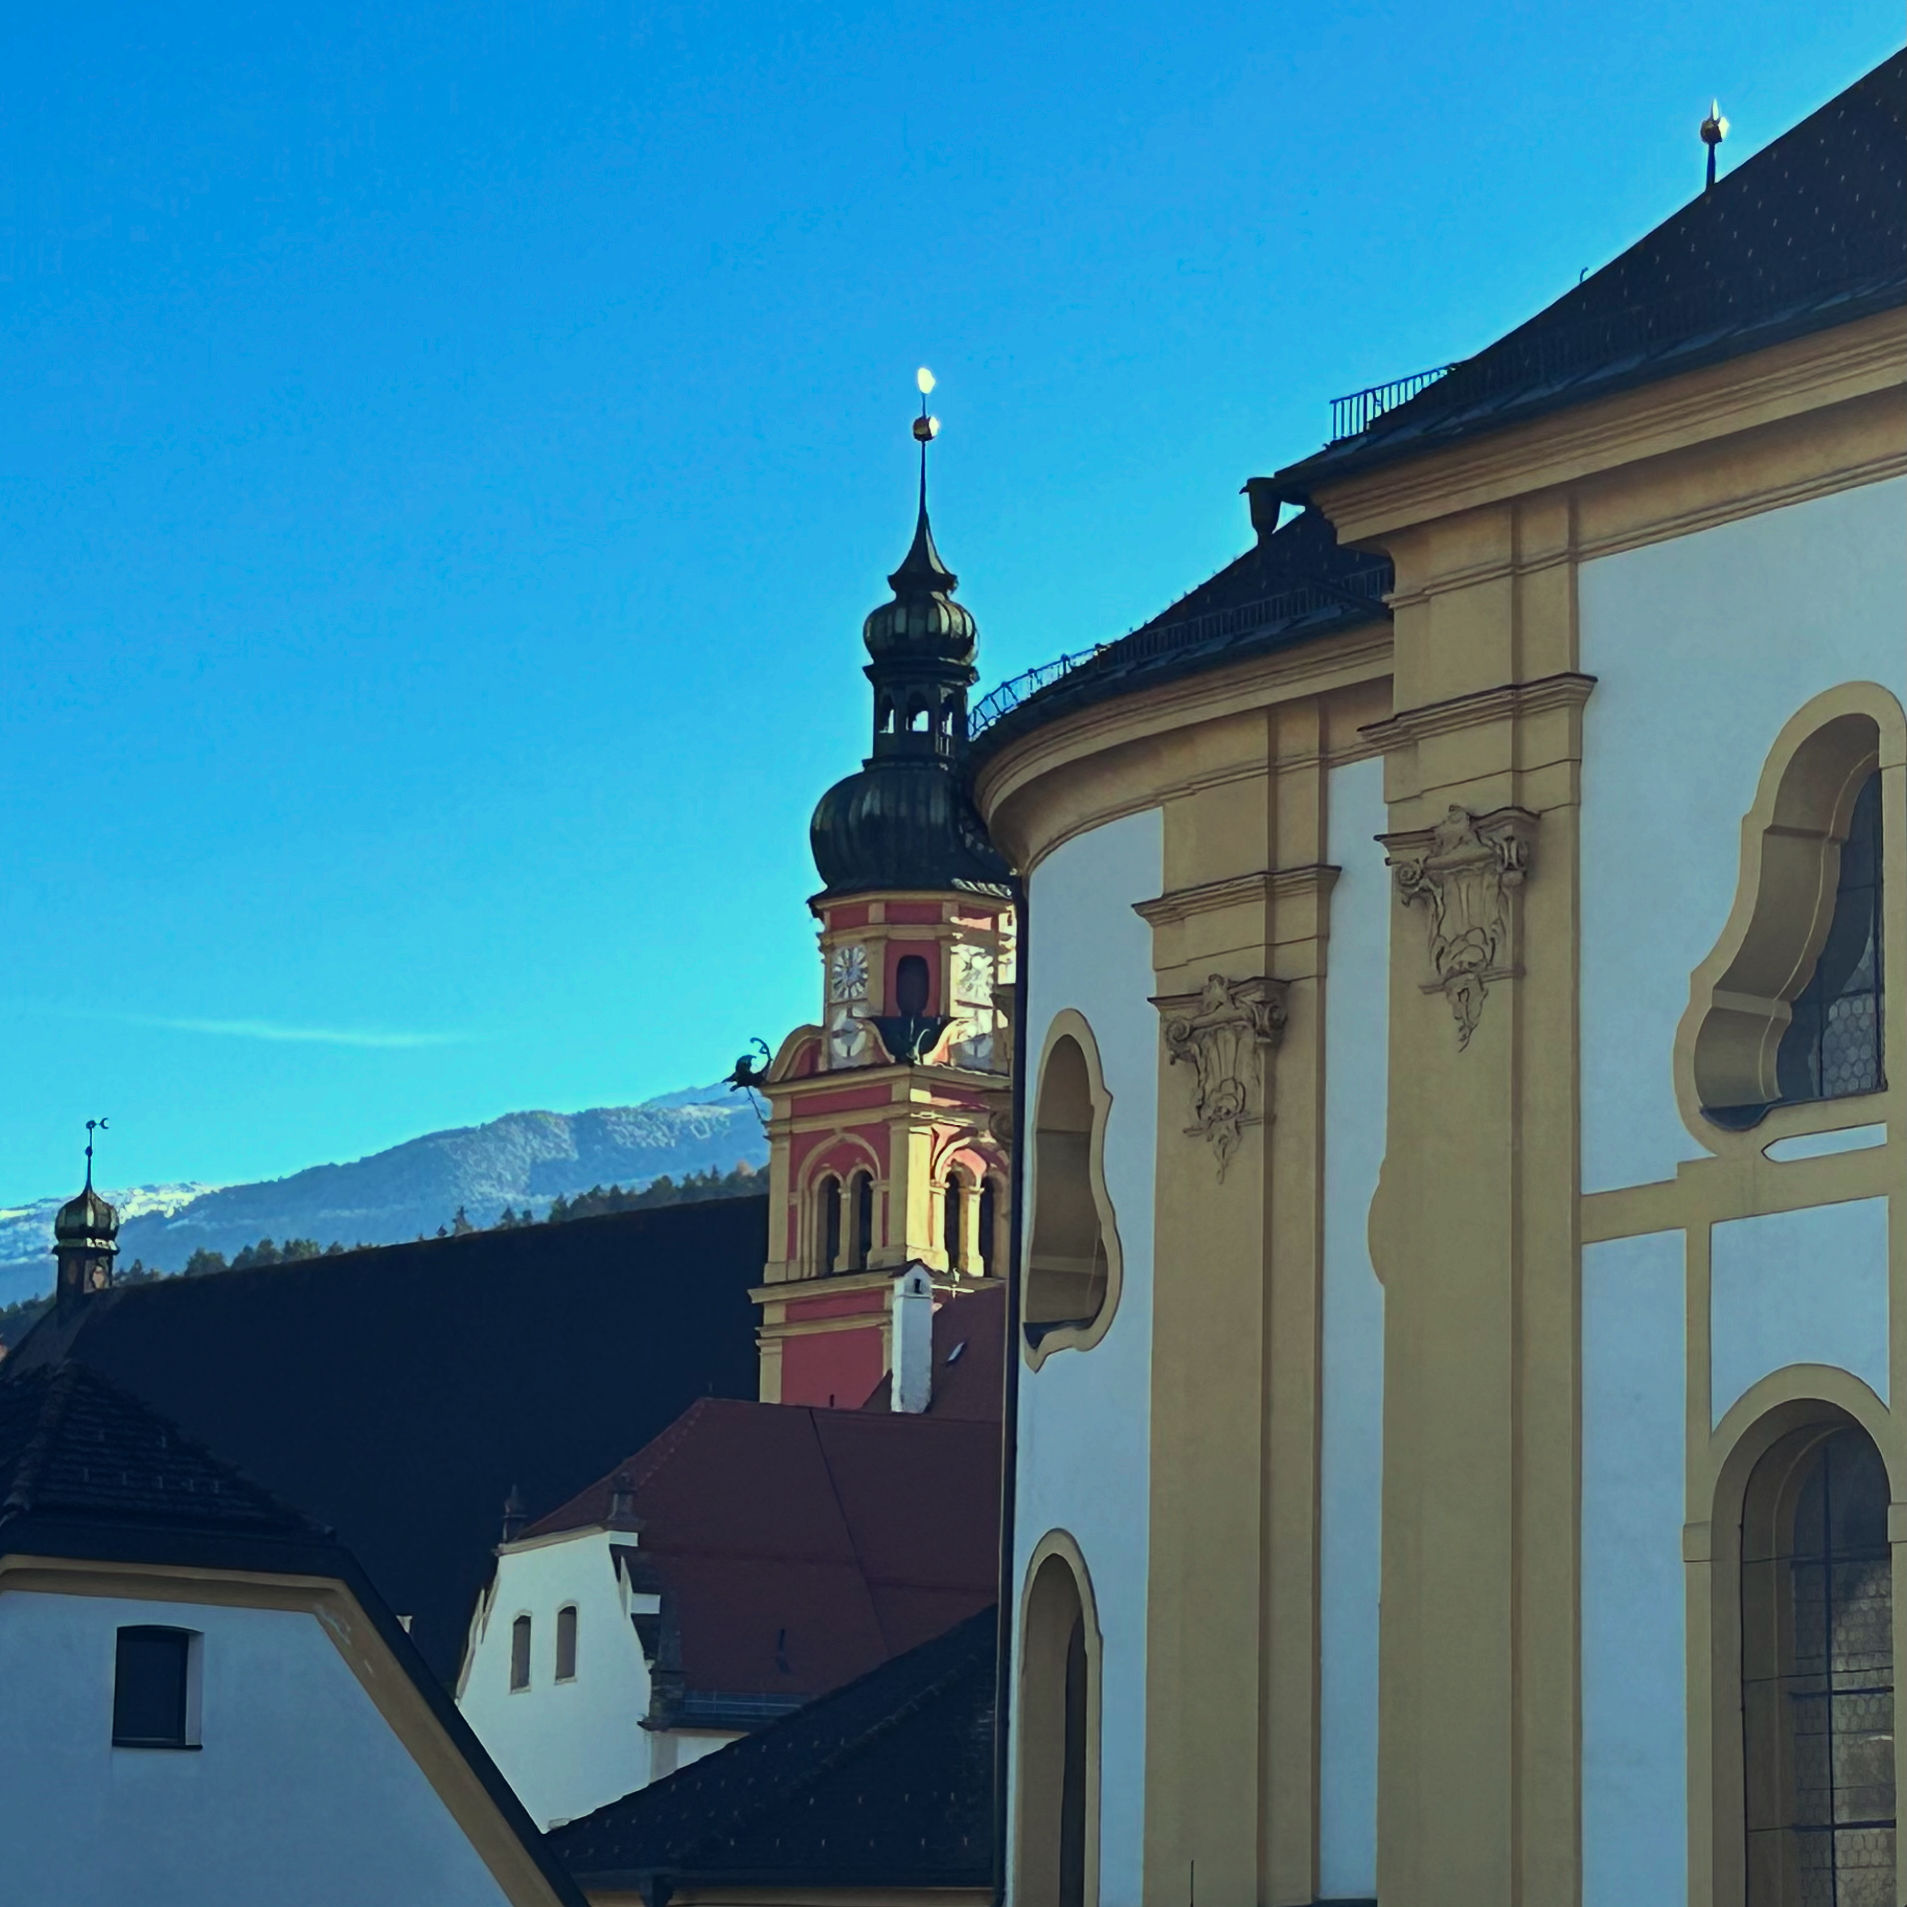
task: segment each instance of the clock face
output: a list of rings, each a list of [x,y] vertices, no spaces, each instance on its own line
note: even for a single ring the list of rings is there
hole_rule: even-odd
[[[984,948],[965,946],[958,949],[956,969],[956,996],[961,1002],[985,1005],[992,1001],[994,981],[994,964],[991,954]]]
[[[828,980],[830,1001],[865,999],[868,989],[868,965],[866,948],[859,944],[837,946],[831,957]]]
[[[851,1008],[844,1005],[833,1008],[829,1015],[828,1044],[830,1062],[833,1067],[847,1067],[863,1063],[869,1056],[870,1035],[864,1023],[855,1016]]]

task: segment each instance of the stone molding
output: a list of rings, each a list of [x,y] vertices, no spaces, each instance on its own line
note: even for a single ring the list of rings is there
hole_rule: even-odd
[[[1287,982],[1260,976],[1233,981],[1213,972],[1199,993],[1155,997],[1152,1003],[1161,1011],[1163,1034],[1170,1062],[1184,1061],[1194,1067],[1193,1124],[1184,1129],[1187,1136],[1204,1138],[1212,1146],[1221,1183],[1246,1126],[1265,1122],[1264,1053],[1278,1044],[1287,1021]]]
[[[1381,722],[1364,726],[1359,732],[1389,753],[1398,747],[1493,721],[1582,708],[1596,685],[1597,677],[1575,672],[1565,672],[1522,683],[1510,683],[1401,712]]]
[[[1424,984],[1425,992],[1443,992],[1457,1022],[1459,1051],[1466,1048],[1478,1024],[1490,981],[1512,978],[1516,972],[1512,895],[1527,877],[1538,815],[1519,807],[1504,807],[1483,815],[1453,804],[1442,821],[1427,829],[1380,835],[1401,905],[1426,908],[1429,956],[1434,978]]]
[[[1242,904],[1256,905],[1275,904],[1278,900],[1329,894],[1341,870],[1333,865],[1318,863],[1284,870],[1256,872],[1171,891],[1151,900],[1132,903],[1135,912],[1155,928],[1178,923],[1196,915]]]

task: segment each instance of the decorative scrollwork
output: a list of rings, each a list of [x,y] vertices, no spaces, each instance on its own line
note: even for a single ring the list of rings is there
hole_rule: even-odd
[[[1262,976],[1235,981],[1212,973],[1199,994],[1159,997],[1153,1003],[1163,1011],[1163,1033],[1170,1060],[1191,1064],[1195,1072],[1193,1124],[1185,1129],[1188,1136],[1204,1137],[1212,1146],[1221,1183],[1246,1126],[1263,1121],[1264,1051],[1277,1045],[1287,1021],[1287,983]]]
[[[1457,1023],[1459,1051],[1466,1048],[1478,1024],[1490,981],[1510,978],[1515,973],[1511,895],[1527,878],[1538,815],[1513,806],[1481,815],[1452,804],[1444,820],[1427,829],[1377,837],[1386,850],[1400,904],[1426,908],[1430,962],[1434,977],[1424,990],[1444,992]]]

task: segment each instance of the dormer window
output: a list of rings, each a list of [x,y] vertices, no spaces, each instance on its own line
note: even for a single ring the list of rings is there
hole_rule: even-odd
[[[117,1747],[152,1749],[185,1749],[199,1747],[196,1672],[202,1638],[195,1632],[176,1627],[139,1625],[117,1629],[111,1742]]]

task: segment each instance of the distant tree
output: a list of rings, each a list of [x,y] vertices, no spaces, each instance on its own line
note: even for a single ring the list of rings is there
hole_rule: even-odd
[[[329,1257],[344,1255],[345,1247],[338,1241],[334,1239],[325,1249],[324,1256]]]
[[[476,1229],[469,1219],[465,1208],[461,1203],[455,1212],[450,1229],[452,1236],[464,1236],[470,1234]]]
[[[52,1306],[51,1294],[22,1300],[0,1308],[0,1343],[10,1348],[18,1344],[37,1321]]]
[[[617,1183],[605,1189],[599,1184],[569,1200],[551,1205],[551,1222],[596,1216],[614,1212],[709,1199],[749,1195],[763,1190],[766,1170],[741,1161],[725,1174],[712,1164],[705,1171],[689,1173],[679,1181],[664,1173],[642,1188],[625,1190]]]
[[[552,1201],[548,1215],[548,1223],[561,1223],[570,1216],[570,1203],[563,1195],[559,1194]]]
[[[511,1206],[506,1205],[497,1221],[497,1229],[514,1229],[518,1223],[517,1215]]]
[[[436,1235],[438,1239],[446,1239],[449,1235],[446,1227],[440,1225],[437,1230]]]
[[[182,1275],[192,1277],[225,1271],[229,1268],[224,1254],[204,1248],[199,1248],[192,1253],[184,1266]]]

